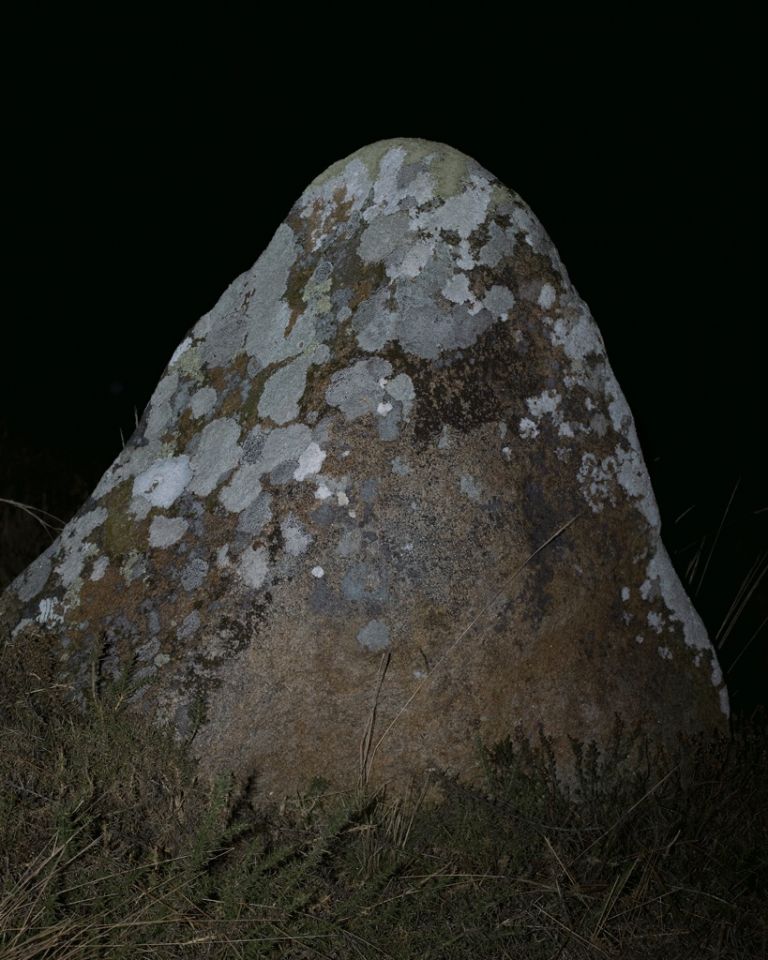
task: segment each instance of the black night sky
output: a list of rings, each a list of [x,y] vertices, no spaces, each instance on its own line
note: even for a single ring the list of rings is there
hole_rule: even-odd
[[[396,96],[368,88],[365,107],[355,105],[352,79],[328,78],[322,64],[297,69],[295,95],[274,100],[268,68],[230,67],[215,75],[147,68],[143,62],[99,53],[86,63],[62,58],[34,88],[26,75],[15,78],[6,123],[5,232],[7,249],[0,373],[0,458],[22,447],[56,452],[65,470],[79,471],[93,483],[119,452],[175,347],[235,276],[251,266],[306,185],[327,166],[372,140],[409,135],[446,142],[475,158],[525,199],[543,223],[603,333],[611,363],[633,411],[660,506],[665,540],[681,575],[701,552],[691,593],[714,636],[752,565],[768,552],[768,486],[765,468],[764,268],[753,238],[760,226],[758,178],[758,110],[746,64],[738,76],[705,55],[678,70],[673,53],[660,49],[619,77],[606,71],[587,87],[541,74],[491,81],[491,97],[463,89],[452,73],[414,72]],[[732,689],[743,709],[766,699],[768,576],[751,595],[740,621],[720,652]]]

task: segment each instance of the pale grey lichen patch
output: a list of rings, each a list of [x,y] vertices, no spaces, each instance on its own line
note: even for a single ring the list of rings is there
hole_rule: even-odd
[[[97,557],[94,563],[90,577],[90,581],[98,581],[103,578],[109,565],[109,558],[104,555]]]
[[[282,425],[296,419],[299,414],[299,404],[305,391],[308,370],[312,365],[324,363],[330,358],[330,350],[322,343],[307,350],[294,360],[279,368],[265,383],[259,402],[258,410],[261,417],[270,419],[275,423]]]
[[[200,557],[192,559],[182,572],[181,581],[183,587],[188,592],[198,589],[204,582],[208,573],[209,565],[207,561]]]
[[[333,374],[330,384],[326,391],[326,400],[329,405],[339,408],[348,420],[354,420],[366,414],[375,412],[378,406],[384,400],[384,389],[379,382],[383,378],[388,378],[392,372],[392,367],[389,362],[377,357],[359,361],[353,365]]]
[[[299,459],[312,441],[312,432],[308,426],[298,423],[275,429],[264,435],[260,451],[253,462],[258,466],[261,473],[270,473],[278,467],[285,463],[298,463]]]
[[[392,472],[400,476],[405,476],[411,473],[411,469],[407,462],[398,457],[396,457],[391,460]]]
[[[280,527],[286,553],[291,556],[299,556],[306,552],[313,539],[311,535],[307,533],[298,517],[290,512],[281,522]]]
[[[661,526],[660,515],[647,470],[638,447],[633,446],[628,449],[617,446],[615,463],[617,480],[628,495],[636,500],[637,506],[647,521],[651,529],[658,531]]]
[[[252,538],[259,535],[272,518],[271,504],[272,498],[268,492],[262,491],[254,501],[240,513],[237,529],[238,534]]]
[[[68,524],[61,536],[61,550],[63,557],[55,569],[61,580],[62,585],[66,588],[72,587],[79,578],[87,558],[98,552],[95,544],[87,542],[87,538],[95,529],[103,524],[107,517],[107,510],[103,507],[98,507]]]
[[[326,457],[326,452],[322,450],[318,444],[312,441],[300,455],[298,466],[293,474],[293,478],[299,481],[303,481],[308,477],[315,475],[321,470],[323,462]]]
[[[550,329],[550,338],[553,345],[561,347],[572,362],[576,371],[585,373],[585,359],[591,355],[605,356],[605,348],[597,326],[583,303],[579,302],[577,310],[570,311],[568,320],[565,316],[559,316],[554,321],[544,317],[544,322]]]
[[[469,182],[464,191],[446,199],[444,203],[436,206],[432,209],[420,212],[414,219],[417,229],[427,231],[448,231],[456,233],[461,239],[466,239],[486,220],[488,209],[492,194],[492,188],[489,180],[477,174],[469,176]]]
[[[266,582],[269,567],[268,560],[268,553],[266,547],[259,547],[255,550],[249,546],[242,552],[238,566],[238,571],[244,583],[255,590],[259,588]]]
[[[263,472],[259,463],[244,463],[237,468],[229,481],[221,490],[219,494],[219,499],[224,507],[231,512],[240,513],[252,504],[260,494],[262,489],[260,478]]]
[[[544,310],[549,310],[554,305],[556,298],[556,292],[554,287],[549,283],[544,283],[541,288],[537,301],[539,306]]]
[[[491,268],[496,267],[500,260],[512,255],[516,238],[516,232],[513,227],[504,228],[492,220],[489,225],[489,238],[481,248],[478,255],[478,263]]]
[[[144,500],[154,507],[169,508],[184,491],[192,478],[192,473],[189,457],[184,455],[154,462],[148,469],[136,476],[133,485],[133,495]]]
[[[179,517],[170,517],[163,515],[159,515],[153,518],[149,531],[149,543],[152,548],[166,548],[173,545],[182,539],[189,526],[186,519]]]
[[[410,415],[415,397],[415,389],[411,377],[404,373],[400,373],[391,379],[385,382],[384,387],[386,394],[394,400],[401,403],[403,416],[407,419]]]
[[[379,262],[384,260],[396,250],[400,248],[404,239],[409,231],[410,217],[407,211],[403,211],[392,214],[380,216],[375,219],[363,230],[358,248],[358,253],[362,260],[369,263]]]
[[[203,387],[198,390],[191,396],[190,403],[190,408],[193,418],[198,419],[209,416],[215,408],[218,397],[216,390],[211,387]]]
[[[449,429],[448,425],[444,423],[437,444],[438,448],[444,450],[450,448],[451,444]]]
[[[502,321],[506,321],[509,317],[511,311],[515,304],[515,297],[506,286],[495,284],[488,291],[485,295],[482,301],[482,306],[496,319]]]
[[[427,203],[434,195],[434,181],[427,171],[422,171],[415,177],[405,182],[401,179],[403,164],[410,157],[415,160],[413,142],[406,144],[394,144],[381,155],[378,165],[378,170],[373,183],[373,195],[372,202],[363,212],[364,219],[371,220],[395,211],[411,197],[417,205]]]
[[[669,612],[669,619],[681,623],[685,644],[694,649],[709,652],[711,667],[711,683],[718,688],[723,682],[722,674],[704,624],[694,607],[673,567],[665,547],[659,540],[656,551],[647,564],[647,579],[641,587],[641,595],[648,598],[656,586]],[[727,690],[724,686],[720,693],[720,704],[724,714],[729,715]]]
[[[13,588],[21,601],[25,603],[30,601],[41,592],[49,578],[52,568],[51,555],[52,551],[50,547],[34,561],[13,583]]]
[[[177,630],[177,637],[182,640],[188,639],[198,632],[202,622],[200,614],[197,610],[192,610],[184,619],[182,623]]]
[[[386,649],[390,646],[390,632],[388,626],[380,620],[371,620],[358,632],[357,639],[360,645],[369,651],[376,652]]]
[[[178,386],[179,380],[178,372],[174,370],[169,372],[161,379],[150,400],[148,417],[144,432],[145,438],[149,440],[159,438],[166,432],[173,418],[172,397]]]
[[[200,320],[192,334],[202,340],[200,350],[202,359],[210,367],[226,365],[244,346],[250,356],[257,355],[259,339],[263,345],[274,344],[284,331],[290,312],[282,300],[290,271],[296,259],[298,251],[294,234],[289,225],[281,224],[267,248],[251,269],[236,279],[224,293],[212,311]],[[272,356],[262,357],[263,365],[274,361]]]
[[[238,443],[241,428],[233,418],[221,418],[209,422],[202,430],[195,450],[190,459],[192,478],[188,485],[190,491],[200,497],[206,497],[214,490],[223,476],[237,466],[243,452]]]

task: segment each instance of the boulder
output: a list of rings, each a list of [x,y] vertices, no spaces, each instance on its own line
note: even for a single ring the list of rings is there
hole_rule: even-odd
[[[52,644],[60,682],[85,703],[95,676],[130,681],[130,704],[188,741],[206,772],[231,770],[269,798],[301,788],[317,775],[342,788],[361,775],[398,785],[434,766],[471,780],[479,776],[477,742],[492,744],[518,728],[549,734],[563,763],[570,737],[606,741],[617,714],[666,734],[725,725],[728,698],[713,648],[661,542],[658,511],[628,405],[609,365],[601,335],[538,220],[523,201],[470,158],[442,144],[406,138],[372,144],[333,166],[307,188],[254,266],[236,280],[176,349],[131,439],[61,536],[4,592],[0,613],[6,644]]]

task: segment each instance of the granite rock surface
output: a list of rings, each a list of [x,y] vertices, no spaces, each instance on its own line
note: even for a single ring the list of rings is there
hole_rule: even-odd
[[[399,783],[436,765],[471,780],[478,772],[476,741],[492,743],[517,728],[546,731],[563,757],[569,736],[605,740],[617,714],[668,733],[725,725],[729,701],[713,648],[661,542],[659,514],[628,406],[609,364],[600,334],[541,225],[525,203],[473,160],[442,144],[406,138],[372,144],[330,168],[307,188],[252,269],[237,278],[174,352],[133,437],[61,536],[9,587],[0,601],[3,641],[19,646],[51,641],[61,683],[85,703],[96,663],[100,677],[131,678],[133,707],[187,739],[205,769],[253,777],[263,796],[291,791],[318,775],[343,787],[359,776],[361,750],[369,777]]]

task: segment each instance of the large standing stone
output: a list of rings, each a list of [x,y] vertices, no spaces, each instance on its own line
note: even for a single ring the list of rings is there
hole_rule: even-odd
[[[90,686],[93,659],[105,674],[146,680],[134,703],[189,738],[207,770],[227,768],[255,777],[263,792],[292,790],[319,774],[341,786],[353,780],[379,680],[375,729],[368,739],[373,779],[399,779],[436,764],[467,777],[476,773],[475,740],[497,741],[519,724],[531,731],[541,722],[561,750],[568,736],[605,738],[617,712],[670,732],[724,723],[728,699],[714,652],[660,540],[658,512],[627,404],[611,371],[600,334],[538,221],[520,198],[469,158],[441,144],[414,140],[376,142],[329,169],[306,190],[253,268],[236,280],[177,348],[130,442],[59,538],[3,595],[0,617],[14,645],[40,642],[39,632],[53,632],[60,654],[61,679],[79,693]],[[542,551],[528,557],[573,519]]]

